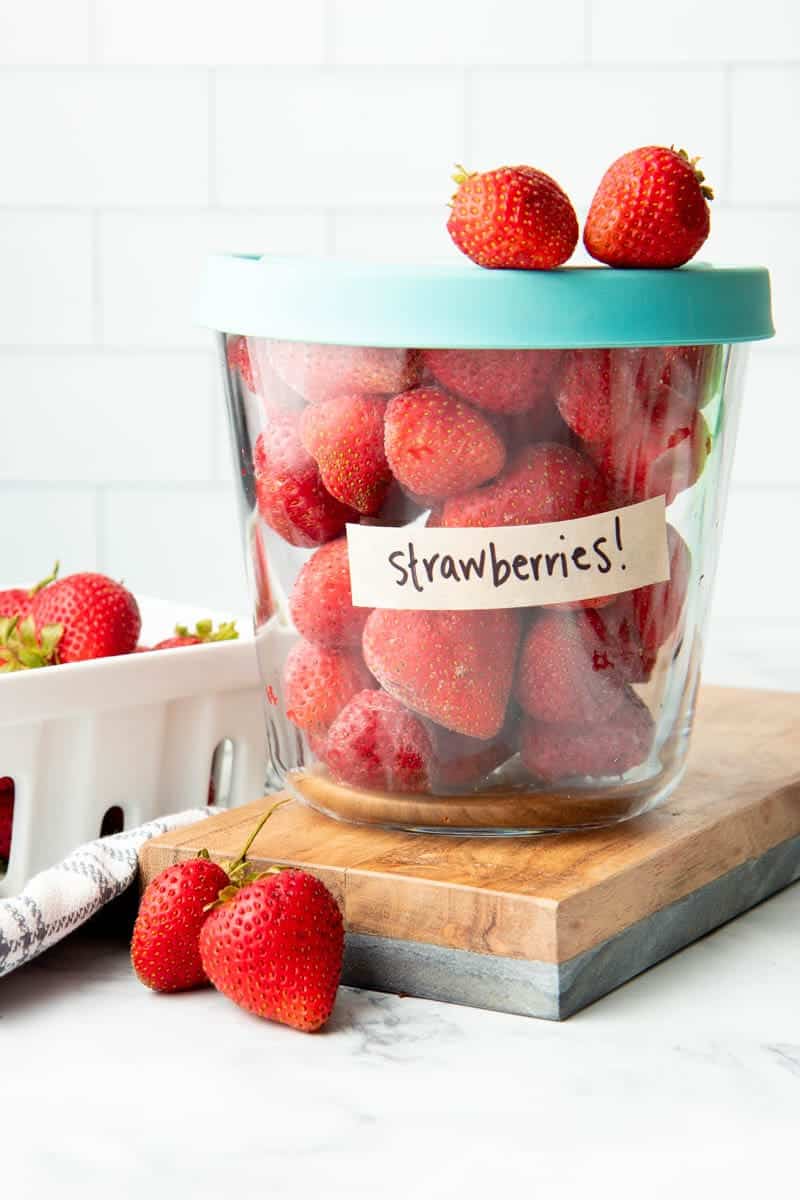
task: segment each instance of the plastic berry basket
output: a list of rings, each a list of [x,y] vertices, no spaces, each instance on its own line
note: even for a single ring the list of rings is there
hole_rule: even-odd
[[[217,747],[226,747],[223,801],[231,806],[248,802],[263,793],[265,773],[264,729],[260,682],[251,637],[242,633],[239,640],[81,662],[3,676],[0,682],[0,776],[13,779],[14,798],[9,857],[5,874],[0,874],[0,897],[16,895],[30,876],[60,859],[80,844],[107,832],[132,827],[167,813],[206,806],[211,798],[210,783]],[[163,602],[140,598],[144,640],[172,627],[176,621],[208,617],[208,611],[173,610]]]
[[[360,265],[325,260],[219,256],[211,258],[198,303],[199,320],[219,334],[266,705],[271,780],[330,816],[388,827],[477,834],[527,834],[605,825],[632,817],[662,801],[676,787],[685,765],[737,424],[747,343],[773,336],[768,273],[764,269],[694,265],[673,271],[570,268],[550,272],[487,271],[471,266]]]

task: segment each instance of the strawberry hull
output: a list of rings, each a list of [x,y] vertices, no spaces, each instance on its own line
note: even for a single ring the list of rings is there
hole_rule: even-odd
[[[771,333],[764,272],[696,266],[686,271],[559,267],[577,235],[570,205],[553,181],[526,167],[460,175],[450,233],[481,266],[384,265],[279,259],[212,260],[202,318],[222,335],[261,670],[272,781],[334,816],[386,826],[485,833],[570,828],[579,810],[630,817],[666,797],[680,776],[687,749],[741,382],[737,344]],[[596,201],[591,249],[603,255],[612,232],[614,174]],[[698,183],[696,164],[670,151],[651,160]],[[538,242],[537,203],[553,236]]]

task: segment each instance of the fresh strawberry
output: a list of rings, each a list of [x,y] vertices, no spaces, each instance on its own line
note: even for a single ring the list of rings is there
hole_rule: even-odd
[[[550,176],[533,167],[522,165],[513,167],[505,166],[483,173],[469,173],[461,167],[453,178],[459,186],[454,196],[447,228],[456,246],[474,262],[486,268],[548,269],[560,266],[571,256],[577,243],[579,232],[577,217],[568,196]]]
[[[684,540],[673,526],[667,524],[667,537],[670,566],[670,580],[641,587],[630,593],[634,623],[645,653],[655,656],[660,648],[674,633],[679,626],[685,605],[691,568],[691,554]]]
[[[231,371],[237,371],[249,392],[253,393],[257,392],[257,386],[254,366],[249,352],[247,338],[236,335],[229,335],[227,341],[227,362]]]
[[[63,633],[58,641],[58,660],[62,663],[126,654],[135,650],[141,626],[139,610],[134,596],[121,584],[104,575],[86,572],[68,576],[49,585],[34,598],[31,614],[41,635],[48,626],[63,625]]]
[[[12,833],[15,789],[13,779],[3,776],[0,780],[0,859],[7,863],[10,856]]]
[[[286,541],[293,545],[308,547],[319,545],[339,536],[348,522],[357,522],[359,517],[355,510],[339,502],[325,488],[315,461],[304,448],[300,440],[297,415],[289,413],[271,422],[257,438],[254,449],[254,474],[258,511],[265,522]]]
[[[206,643],[234,640],[239,637],[234,621],[221,623],[216,631],[213,627],[213,621],[208,619],[196,622],[194,634],[184,625],[175,625],[175,635],[154,645],[152,650],[162,650]]]
[[[606,657],[593,655],[582,634],[582,621],[586,616],[544,611],[535,620],[523,641],[515,686],[515,695],[525,712],[540,721],[581,725],[595,724],[608,720],[624,699],[624,681],[614,664]]]
[[[324,1025],[333,1010],[343,962],[344,930],[341,911],[334,897],[321,881],[301,870],[289,869],[249,883],[211,911],[201,929],[199,945],[203,968],[214,986],[236,1004],[257,1016],[278,1021],[305,1032],[312,1032]]]
[[[417,351],[403,349],[358,347],[273,341],[267,346],[269,360],[277,375],[291,388],[311,403],[318,403],[346,393],[357,393],[390,396],[414,385],[419,379],[421,365]]]
[[[443,387],[483,409],[498,414],[530,413],[535,417],[552,409],[550,386],[561,360],[561,352],[556,350],[431,349],[422,352],[425,367]]]
[[[56,562],[51,573],[46,577],[29,589],[15,588],[0,590],[0,617],[16,617],[22,622],[30,613],[34,598],[42,590],[56,579],[59,571],[59,563]]]
[[[346,394],[307,407],[300,418],[300,434],[303,445],[316,461],[324,485],[334,497],[365,515],[375,515],[380,510],[392,479],[384,448],[384,424],[385,402],[375,397]]]
[[[171,865],[162,871],[149,883],[142,897],[131,944],[131,957],[134,970],[142,983],[158,992],[176,992],[196,987],[208,981],[201,961],[198,943],[200,930],[209,915],[207,910],[230,881],[225,869],[203,856]]]
[[[495,736],[503,725],[512,684],[514,663],[520,630],[520,616],[513,610],[467,611],[403,611],[375,609],[366,622],[363,639],[365,663],[386,691],[401,703],[451,730],[486,740]]]
[[[370,609],[354,607],[351,600],[351,582],[346,538],[340,538],[319,548],[299,572],[291,595],[290,608],[292,619],[299,632],[308,640],[324,646],[339,646],[360,645],[362,632]]]
[[[646,760],[653,742],[654,724],[648,709],[631,689],[626,689],[623,699],[610,720],[598,723],[570,727],[550,724],[529,718],[523,720],[520,746],[522,763],[538,779],[547,783],[583,776],[598,777],[621,775]]]
[[[324,758],[333,775],[341,781],[357,787],[393,792],[423,792],[428,790],[433,756],[431,740],[421,719],[385,692],[378,690],[365,690],[355,695],[344,708],[330,727]]]
[[[586,456],[567,446],[549,443],[536,443],[521,448],[495,482],[447,501],[428,524],[446,527],[488,527],[531,524],[566,520],[604,511],[608,508],[607,488],[604,479],[593,462]]]
[[[473,488],[497,475],[505,463],[505,449],[503,441],[488,420],[471,406],[434,388],[420,388],[397,396],[388,403],[385,421],[385,449],[389,465],[398,481],[413,494],[433,499],[441,499]]]
[[[284,690],[287,716],[295,724],[304,729],[326,730],[342,709],[356,693],[374,685],[371,677],[358,653],[316,645],[301,639],[290,651],[284,667]]]
[[[584,245],[591,256],[613,267],[664,268],[678,267],[693,257],[707,239],[710,227],[708,200],[714,197],[711,189],[704,184],[704,174],[697,169],[698,158],[690,159],[684,150],[655,146],[646,146],[624,154],[609,167],[602,179],[592,201],[584,229]]]
[[[703,416],[693,403],[678,393],[661,389],[649,402],[638,406],[625,427],[620,426],[610,439],[599,449],[598,460],[612,484],[621,503],[642,500],[663,495],[668,506],[681,491],[692,486],[701,475],[711,448],[711,435]]]

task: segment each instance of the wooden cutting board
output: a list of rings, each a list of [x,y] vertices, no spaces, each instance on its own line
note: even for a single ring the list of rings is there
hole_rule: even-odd
[[[472,838],[387,831],[333,821],[297,803],[279,809],[257,837],[250,854],[253,863],[302,866],[320,877],[339,899],[349,936],[343,981],[353,985],[561,1020],[800,877],[800,695],[708,687],[702,691],[687,773],[678,790],[660,808],[614,828],[536,838]],[[273,796],[150,841],[140,854],[144,882],[163,868],[206,847],[215,860],[235,857],[261,812],[275,800]]]

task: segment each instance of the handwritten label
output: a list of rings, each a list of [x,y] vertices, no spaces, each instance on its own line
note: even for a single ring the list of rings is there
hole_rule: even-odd
[[[533,525],[486,528],[434,528],[412,525],[399,528],[374,525],[347,525],[352,601],[355,606],[416,610],[458,610],[513,608],[587,599],[619,593],[670,578],[664,498],[659,497],[605,513],[567,521]]]

